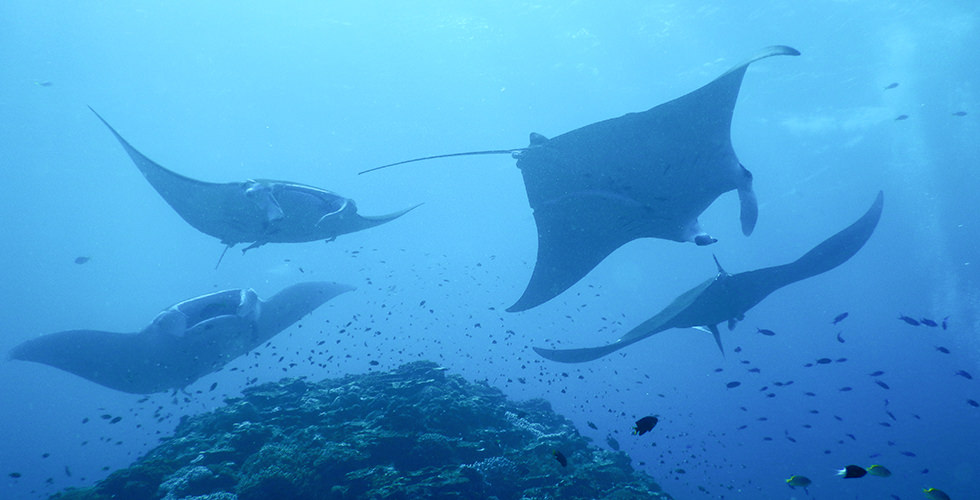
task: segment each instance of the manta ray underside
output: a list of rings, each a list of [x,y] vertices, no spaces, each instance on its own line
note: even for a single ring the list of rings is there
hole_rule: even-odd
[[[226,290],[183,301],[163,311],[146,327],[137,333],[120,333],[92,330],[75,330],[52,333],[19,344],[10,351],[9,358],[40,363],[72,373],[109,388],[129,393],[146,394],[184,388],[201,377],[221,369],[227,363],[261,345],[335,296],[354,289],[350,286],[327,282],[305,282],[287,287],[266,301],[261,300],[252,289]]]
[[[290,243],[322,240],[331,241],[340,235],[362,230],[394,220],[418,206],[381,216],[363,216],[357,213],[357,208],[353,200],[319,188],[290,182],[261,179],[227,183],[212,183],[189,178],[169,170],[149,159],[133,147],[104,119],[92,110],[109,129],[123,147],[148,182],[183,219],[197,230],[219,239],[228,248],[240,243],[251,243],[242,252],[270,243]]]
[[[628,332],[618,340],[605,346],[573,349],[555,349],[533,348],[538,354],[550,360],[568,363],[586,362],[602,357],[655,334],[672,328],[696,328],[710,331],[721,349],[720,333],[717,325],[727,322],[730,330],[743,318],[745,313],[773,292],[790,284],[828,271],[846,262],[862,248],[874,231],[880,218],[883,205],[883,194],[879,192],[874,202],[864,215],[851,225],[823,242],[792,263],[732,275],[725,272],[719,263],[717,275],[679,296],[661,312]]]
[[[797,50],[784,46],[770,46],[697,90],[643,112],[633,113],[592,124],[549,139],[539,134],[531,134],[530,146],[524,148],[438,155],[395,163],[380,168],[426,159],[477,154],[512,153],[522,174],[538,232],[537,260],[523,295],[507,311],[524,311],[558,296],[586,275],[613,251],[635,239],[649,237],[707,245],[717,241],[700,228],[698,217],[720,194],[737,189],[741,206],[741,227],[746,236],[754,229],[758,212],[751,173],[740,163],[732,147],[730,133],[733,112],[745,71],[752,62],[775,55],[800,55]]]

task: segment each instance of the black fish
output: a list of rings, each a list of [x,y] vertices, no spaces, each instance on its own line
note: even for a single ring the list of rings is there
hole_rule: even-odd
[[[845,319],[849,316],[849,312],[844,312],[839,314],[833,319],[832,324],[835,325]]]
[[[884,374],[886,372],[879,370],[869,374],[869,376],[876,377]]]
[[[764,335],[769,336],[773,336],[776,334],[772,330],[766,329],[757,328],[757,332]]]
[[[821,359],[817,359],[816,362],[818,364],[828,364],[832,362],[833,361],[829,358],[819,358]]]
[[[579,281],[611,253],[634,239],[651,237],[707,245],[717,241],[699,227],[698,216],[721,194],[736,189],[740,199],[742,232],[747,235],[752,233],[759,213],[750,172],[740,164],[731,143],[730,124],[744,74],[750,63],[772,56],[799,55],[799,51],[782,45],[766,48],[695,91],[647,110],[594,123],[549,139],[539,134],[531,134],[529,147],[433,156],[421,159],[478,154],[510,154],[517,158],[538,232],[537,259],[525,292],[507,311],[523,311],[547,302]]]
[[[898,319],[899,319],[912,326],[919,326],[920,322],[917,320],[908,316],[902,315],[900,315]]]
[[[937,327],[938,323],[935,321],[931,319],[927,318],[924,318],[920,319],[921,324],[922,324],[929,327]]]
[[[951,114],[954,116],[960,117],[968,115],[967,114],[967,112],[963,111],[957,111]]]
[[[949,319],[949,316],[945,316],[941,323],[941,326],[943,330],[947,330],[947,326],[948,326],[947,320]]]
[[[16,479],[22,477],[22,474],[18,472],[11,472],[10,474],[9,472],[9,477]]]
[[[839,389],[840,392],[847,392],[852,391],[852,388],[848,386],[846,386]]]
[[[122,418],[121,416],[117,416],[113,418],[112,418],[109,423],[112,424],[118,423],[118,422],[122,420]]]
[[[969,373],[963,370],[959,370],[955,372],[955,375],[961,376],[967,379],[972,380],[973,376]]]
[[[726,385],[726,387],[730,389],[733,388],[737,387],[741,385],[741,383],[737,381],[731,381],[733,382],[728,382]]]
[[[890,389],[889,385],[884,382],[880,380],[875,380],[875,383],[881,387],[887,390],[888,389]]]
[[[905,456],[914,458],[914,457],[918,456],[916,454],[910,451],[901,451],[900,453]]]
[[[587,426],[595,430],[598,430],[597,425],[590,421],[587,421]]]
[[[842,337],[842,331],[838,331],[840,332],[837,332],[836,338],[839,343],[844,343],[845,341]]]
[[[865,469],[859,466],[855,465],[848,465],[843,469],[838,472],[838,476],[845,478],[859,478],[863,477],[868,473]]]
[[[652,430],[656,426],[658,422],[658,418],[655,416],[646,416],[636,421],[635,425],[633,428],[633,435],[642,435]]]
[[[215,383],[212,383],[209,389],[209,392],[214,391],[218,385],[217,382],[213,382]]]
[[[899,84],[898,82],[894,82],[884,87],[884,91],[885,90],[893,89],[899,86]]]
[[[974,407],[980,407],[980,403],[979,403],[976,401],[971,399],[967,399],[967,403],[971,406]]]
[[[74,258],[74,263],[79,265],[84,264],[90,261],[90,257],[84,256],[80,256],[75,259]]]
[[[562,467],[566,467],[568,462],[567,463],[567,459],[564,454],[560,451],[556,449],[552,451],[552,453],[556,459],[561,465]]]
[[[906,120],[910,117],[908,115],[904,114],[900,115],[895,118],[895,121],[901,121]]]
[[[940,352],[945,354],[949,354],[950,352],[950,350],[942,346],[935,346],[935,349]]]

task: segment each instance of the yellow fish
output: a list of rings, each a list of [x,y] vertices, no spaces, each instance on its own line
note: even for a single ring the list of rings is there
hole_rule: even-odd
[[[883,466],[879,465],[872,465],[866,469],[867,473],[870,475],[881,477],[890,477],[892,473],[890,470]]]
[[[928,499],[933,500],[952,500],[945,492],[936,488],[924,488],[923,492]]]

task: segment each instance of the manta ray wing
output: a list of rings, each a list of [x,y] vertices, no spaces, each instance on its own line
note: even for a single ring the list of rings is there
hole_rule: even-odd
[[[252,243],[252,248],[271,242],[288,243],[330,240],[340,235],[372,227],[396,219],[419,205],[384,216],[360,216],[352,200],[319,188],[289,182],[270,180],[249,180],[241,182],[223,183],[204,182],[178,174],[154,162],[134,148],[104,119],[96,112],[92,110],[113,134],[150,184],[184,220],[197,230],[220,239],[223,244],[231,246],[240,243]]]
[[[871,206],[858,220],[821,243],[792,263],[730,275],[720,268],[717,276],[689,290],[677,298],[664,310],[631,330],[615,342],[604,346],[572,349],[555,349],[533,348],[538,354],[550,360],[569,363],[583,362],[597,359],[662,331],[673,328],[708,328],[721,348],[720,334],[716,325],[735,319],[741,319],[746,312],[776,290],[793,283],[831,270],[841,265],[855,255],[871,237],[881,217],[883,205],[883,193],[879,192]]]
[[[538,230],[538,251],[535,267],[524,294],[508,311],[521,311],[540,305],[572,286],[617,248],[634,239],[648,237],[703,244],[715,241],[699,227],[698,217],[720,194],[737,189],[741,197],[743,233],[750,234],[758,216],[751,174],[740,164],[731,145],[730,128],[734,107],[746,68],[751,62],[774,55],[799,55],[795,49],[775,45],[744,62],[704,86],[684,96],[639,113],[632,113],[586,126],[547,140],[534,133],[531,146],[516,154]]]
[[[124,392],[145,394],[182,388],[264,343],[332,298],[353,289],[349,286],[330,282],[308,282],[287,287],[266,301],[260,301],[256,314],[227,314],[225,304],[214,304],[219,316],[199,321],[180,334],[166,333],[157,328],[146,328],[138,333],[119,333],[90,330],[76,330],[53,333],[21,343],[10,351],[9,358],[40,363],[72,373],[104,386]],[[227,291],[199,297],[200,301],[227,300]],[[198,303],[191,308],[196,311],[208,310],[211,304]]]

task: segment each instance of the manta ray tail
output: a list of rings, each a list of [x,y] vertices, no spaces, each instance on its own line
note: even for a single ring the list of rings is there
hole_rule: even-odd
[[[358,172],[358,175],[383,169],[399,165],[416,162],[435,159],[463,156],[489,155],[496,154],[512,154],[527,149],[525,148],[517,148],[515,149],[489,150],[482,151],[462,152],[436,155],[411,159],[384,165]]]

